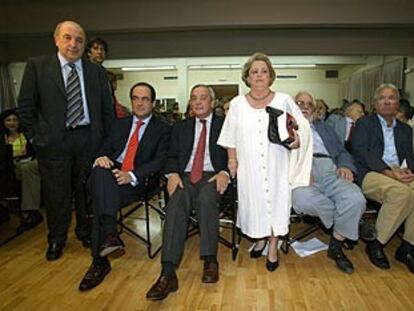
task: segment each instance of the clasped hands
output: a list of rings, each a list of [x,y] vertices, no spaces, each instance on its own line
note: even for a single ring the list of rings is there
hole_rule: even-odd
[[[221,194],[223,194],[226,190],[228,186],[228,184],[229,178],[227,173],[223,171],[220,171],[220,172],[216,174],[207,181],[210,183],[215,181],[216,183],[216,190]],[[173,173],[168,177],[167,188],[169,195],[171,195],[176,191],[177,187],[183,189],[184,185],[181,178],[178,173]]]
[[[124,185],[129,184],[132,182],[132,178],[130,174],[127,172],[125,172],[115,168],[111,170],[113,175],[117,181],[118,185]],[[114,164],[112,160],[106,156],[103,156],[96,159],[93,165],[93,167],[99,167],[103,168],[110,169],[114,166]]]
[[[414,179],[414,175],[410,169],[406,168],[397,168],[388,169],[384,171],[384,174],[389,177],[399,181],[403,183],[409,183],[413,181]]]

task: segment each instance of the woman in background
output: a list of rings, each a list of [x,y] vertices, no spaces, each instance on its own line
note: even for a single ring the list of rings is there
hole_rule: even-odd
[[[28,215],[23,220],[20,229],[23,230],[27,230],[33,228],[43,221],[43,218],[39,211],[40,205],[40,198],[41,184],[37,161],[34,157],[34,152],[26,138],[20,130],[19,121],[19,116],[15,110],[5,110],[0,116],[0,121],[1,133],[0,144],[8,144],[12,146],[15,171],[16,178],[22,182],[21,210]]]

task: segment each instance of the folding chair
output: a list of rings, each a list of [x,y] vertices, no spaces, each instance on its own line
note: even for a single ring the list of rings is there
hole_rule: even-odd
[[[220,229],[231,229],[231,238],[229,239],[225,237],[221,234],[219,234],[219,242],[231,249],[233,262],[236,258],[238,253],[241,239],[241,235],[236,225],[237,211],[238,202],[237,193],[237,180],[232,178],[231,183],[226,191],[222,196],[220,204],[220,214],[219,223]],[[191,237],[198,233],[198,221],[194,210],[190,217],[189,228],[187,238]]]
[[[168,198],[168,194],[166,188],[166,180],[160,173],[155,176],[152,176],[146,179],[144,183],[145,187],[145,191],[143,197],[139,200],[125,207],[120,208],[118,220],[119,230],[120,235],[124,231],[134,237],[143,242],[147,247],[147,251],[149,258],[153,259],[162,248],[162,244],[154,250],[153,241],[151,237],[151,228],[150,211],[154,211],[160,218],[162,228],[162,222],[165,218],[165,208]],[[134,219],[143,220],[145,223],[145,234],[142,234],[136,231],[128,222],[128,218],[132,218],[133,216],[141,207],[144,211],[143,217],[134,217]],[[156,203],[152,200],[156,196]],[[124,211],[122,211],[128,207],[128,211],[124,212]]]
[[[281,247],[282,253],[288,254],[289,249],[290,245],[297,241],[299,241],[313,233],[323,227],[322,223],[318,217],[314,217],[300,213],[297,213],[292,206],[291,211],[289,231],[288,234],[283,237],[283,242]],[[306,226],[291,236],[290,234],[292,226],[292,224],[297,224],[299,223],[306,223]]]

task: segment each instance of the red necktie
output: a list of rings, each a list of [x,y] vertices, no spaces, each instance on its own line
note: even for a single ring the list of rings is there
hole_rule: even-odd
[[[121,170],[126,172],[131,171],[135,168],[134,167],[135,156],[139,146],[139,130],[142,125],[144,125],[144,121],[140,120],[136,122],[137,125],[135,130],[132,135],[128,143],[127,151],[123,161]]]
[[[351,122],[351,125],[347,140],[345,141],[351,141],[352,135],[355,128],[355,126],[354,122]]]
[[[204,162],[204,158],[206,142],[206,120],[201,120],[200,118],[200,122],[202,123],[202,130],[199,139],[196,151],[194,158],[192,167],[190,175],[190,179],[192,183],[196,183],[202,178],[203,174]]]

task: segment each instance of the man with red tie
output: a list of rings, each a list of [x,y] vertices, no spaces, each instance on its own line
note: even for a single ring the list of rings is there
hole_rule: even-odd
[[[181,260],[187,235],[187,227],[189,218],[193,209],[196,213],[199,225],[200,237],[200,255],[204,262],[204,266],[202,278],[202,283],[216,283],[219,278],[217,256],[219,220],[219,205],[220,197],[225,191],[228,184],[229,176],[227,172],[227,155],[226,150],[216,144],[224,119],[213,114],[214,98],[214,92],[209,86],[198,84],[191,89],[190,105],[196,116],[179,122],[173,128],[168,158],[164,170],[167,175],[168,181],[167,187],[170,197],[166,210],[166,217],[164,226],[162,255],[161,259],[162,269],[161,275],[145,296],[150,300],[160,300],[166,298],[169,293],[178,290],[178,280],[175,272],[175,268]]]
[[[144,181],[162,169],[167,156],[170,134],[170,126],[152,115],[156,96],[155,90],[150,84],[143,82],[138,82],[130,90],[130,98],[132,106],[133,116],[115,120],[110,132],[101,149],[97,158],[94,163],[88,185],[92,200],[92,205],[94,216],[92,227],[92,253],[93,261],[86,274],[79,285],[79,290],[83,291],[93,288],[101,283],[112,268],[107,256],[125,246],[119,237],[116,225],[116,215],[119,208],[142,197],[144,189]],[[152,181],[156,182],[155,178],[150,178],[147,184],[151,185]]]

